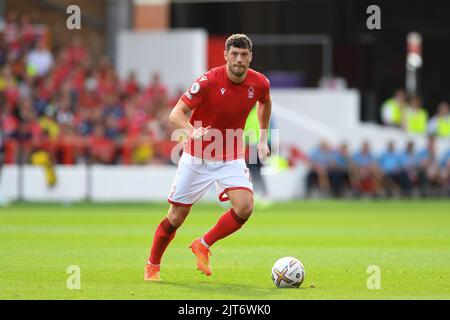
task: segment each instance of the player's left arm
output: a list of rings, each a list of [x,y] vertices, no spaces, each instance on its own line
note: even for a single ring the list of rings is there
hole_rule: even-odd
[[[270,120],[271,116],[272,104],[271,98],[268,92],[267,95],[263,102],[259,101],[258,102],[257,110],[257,114],[260,126],[260,134],[259,136],[260,138],[257,146],[259,158],[262,160],[266,159],[270,154],[270,150],[268,144],[268,139],[269,135],[268,133]]]

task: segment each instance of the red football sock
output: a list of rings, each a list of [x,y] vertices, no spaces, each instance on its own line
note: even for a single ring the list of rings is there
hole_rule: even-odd
[[[208,232],[203,236],[203,240],[208,246],[212,246],[215,242],[233,233],[242,227],[242,225],[247,221],[237,216],[233,208],[224,213],[219,219],[216,225]]]
[[[166,217],[158,226],[155,233],[151,250],[151,253],[148,262],[154,265],[159,265],[163,254],[169,244],[175,236],[177,228],[172,225]]]

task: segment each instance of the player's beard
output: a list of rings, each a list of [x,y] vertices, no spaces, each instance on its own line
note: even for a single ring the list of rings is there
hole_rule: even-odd
[[[248,68],[247,66],[243,65],[239,66],[242,68],[238,68],[232,65],[230,65],[229,68],[230,72],[235,76],[239,78],[241,78],[246,72]]]

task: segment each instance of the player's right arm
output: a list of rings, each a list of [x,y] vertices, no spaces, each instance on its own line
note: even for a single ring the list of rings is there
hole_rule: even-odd
[[[200,138],[208,132],[209,127],[204,128],[204,127],[195,128],[190,122],[188,117],[188,113],[192,110],[181,98],[173,109],[170,115],[170,120],[177,128],[181,128],[186,130],[189,137],[193,139],[197,139]]]
[[[208,72],[201,77],[197,79],[181,97],[172,111],[170,115],[170,120],[177,128],[181,128],[187,131],[188,136],[192,139],[198,139],[205,135],[210,127],[203,127],[195,128],[190,122],[188,117],[188,113],[200,106],[203,102],[207,95],[209,83],[208,76]]]

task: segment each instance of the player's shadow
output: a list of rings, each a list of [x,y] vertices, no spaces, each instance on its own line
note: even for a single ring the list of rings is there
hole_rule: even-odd
[[[168,281],[164,281],[162,284],[166,286],[171,287],[181,288],[187,290],[191,292],[197,292],[205,296],[203,298],[208,298],[215,299],[214,295],[220,294],[220,299],[228,297],[233,298],[236,296],[247,296],[256,299],[262,299],[268,296],[274,297],[272,296],[281,290],[275,287],[271,288],[261,288],[253,286],[247,285],[240,285],[228,283],[220,283],[214,282],[200,281],[195,284],[180,283]],[[299,288],[287,289],[288,290],[300,290],[310,289],[307,287],[303,288]]]
[[[207,298],[210,294],[214,295],[219,294],[223,297],[224,296],[228,296],[233,297],[237,295],[242,295],[254,297],[260,297],[262,298],[268,295],[273,294],[272,290],[263,288],[259,288],[251,286],[245,285],[241,285],[212,282],[201,281],[195,284],[188,284],[184,283],[182,284],[174,282],[168,282],[164,281],[164,285],[180,288],[186,289],[192,292],[196,291],[197,292],[203,295]],[[211,298],[215,299],[213,296]]]

